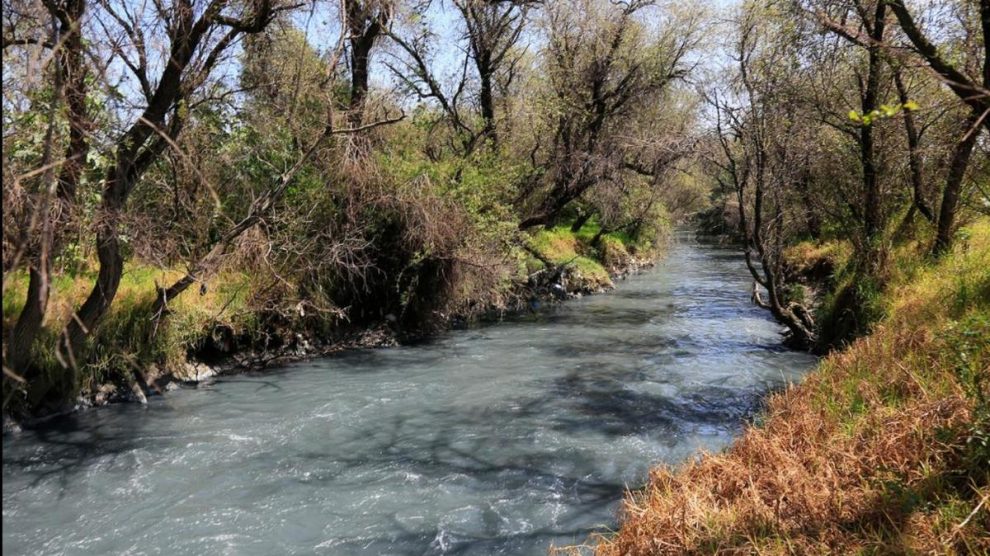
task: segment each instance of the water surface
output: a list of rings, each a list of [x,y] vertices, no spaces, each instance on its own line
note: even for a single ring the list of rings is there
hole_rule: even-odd
[[[451,333],[427,345],[357,352],[256,374],[232,377],[153,399],[147,407],[123,405],[80,413],[3,440],[3,554],[403,554],[545,554],[548,546],[583,543],[590,533],[616,526],[616,510],[625,488],[640,485],[654,462],[683,462],[703,449],[716,450],[728,444],[765,393],[799,377],[814,361],[812,357],[780,348],[779,327],[749,301],[749,279],[738,253],[698,243],[683,236],[662,265],[624,282],[611,294],[587,298],[493,326]]]

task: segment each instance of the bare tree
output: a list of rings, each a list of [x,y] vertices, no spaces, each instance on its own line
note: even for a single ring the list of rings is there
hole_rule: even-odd
[[[708,97],[716,115],[716,136],[721,152],[714,162],[721,187],[734,192],[738,206],[739,232],[743,239],[746,264],[754,280],[753,301],[771,312],[775,318],[787,327],[792,343],[806,348],[814,345],[817,337],[811,312],[799,301],[788,299],[790,287],[785,278],[783,248],[788,229],[788,218],[783,196],[800,172],[793,153],[801,153],[787,143],[793,138],[792,130],[780,127],[779,122],[789,122],[793,126],[797,120],[785,117],[781,109],[787,104],[773,96],[780,88],[778,68],[786,66],[787,55],[782,45],[767,45],[759,32],[760,10],[752,7],[742,13],[734,54],[738,72],[733,94],[741,99],[741,106],[732,106],[725,96],[714,93]],[[760,287],[767,291],[767,299],[762,298]]]
[[[320,93],[325,97],[322,103],[326,111],[322,131],[305,147],[301,147],[295,159],[288,163],[262,193],[252,200],[243,216],[222,233],[218,239],[210,244],[204,255],[189,264],[185,274],[168,287],[159,289],[152,311],[156,322],[167,315],[168,303],[198,282],[202,283],[206,277],[215,272],[240,237],[253,228],[264,223],[276,209],[289,186],[300,172],[316,157],[318,152],[332,136],[357,134],[402,120],[405,116],[401,110],[397,116],[351,127],[337,127],[336,122],[333,84],[347,42],[351,43],[351,59],[353,65],[355,28],[351,24],[353,20],[352,3],[342,0],[348,30],[341,34],[332,53],[322,69],[324,74],[319,81],[325,85]],[[356,119],[353,102],[347,119],[351,122],[360,121],[360,113]],[[299,80],[302,76],[286,76],[295,81]],[[366,75],[362,95],[367,92]],[[304,72],[307,68],[297,67],[296,72]],[[294,137],[294,143],[302,143],[300,139]]]
[[[5,34],[4,47],[19,45],[38,45],[52,50],[53,81],[58,103],[64,104],[64,117],[69,123],[69,137],[61,159],[55,160],[53,149],[56,114],[51,113],[40,170],[42,182],[35,197],[32,216],[41,221],[22,225],[21,247],[28,247],[29,279],[25,303],[12,331],[4,365],[6,369],[22,372],[27,368],[34,343],[40,331],[48,306],[53,260],[60,250],[60,240],[70,219],[89,147],[88,135],[91,124],[86,104],[88,68],[84,59],[85,54],[82,27],[86,4],[85,0],[67,0],[62,2],[51,1],[43,3],[52,22],[52,35],[47,39],[26,39],[15,36],[13,30]]]
[[[903,0],[888,0],[889,7],[894,13],[902,29],[917,52],[959,98],[970,107],[977,116],[979,122],[985,129],[990,130],[990,39],[990,0],[979,0],[979,13],[980,29],[971,35],[980,39],[973,41],[974,50],[982,46],[982,52],[978,54],[982,59],[982,64],[973,64],[968,67],[980,67],[982,75],[976,76],[969,74],[966,69],[961,69],[945,56],[945,51],[938,46],[918,23],[915,17]]]
[[[936,234],[931,253],[938,255],[948,250],[952,242],[962,188],[980,127],[990,130],[990,45],[985,41],[990,33],[990,0],[979,0],[980,29],[967,32],[968,44],[963,45],[962,53],[967,61],[965,68],[982,67],[982,77],[974,77],[949,62],[920,27],[909,9],[900,1],[875,1],[872,20],[864,3],[858,0],[853,3],[866,32],[861,34],[848,26],[845,17],[838,20],[819,11],[819,17],[825,26],[851,42],[868,49],[872,79],[874,65],[881,66],[883,49],[896,55],[896,47],[884,33],[883,20],[888,6],[895,16],[904,34],[916,52],[972,112],[961,122],[951,152],[940,204],[936,214],[924,202],[920,189],[922,181],[920,161],[917,150],[919,141],[917,128],[909,111],[905,110],[905,127],[908,138],[909,162],[914,193],[914,207],[936,225]],[[868,146],[872,145],[872,126],[867,122],[861,126],[864,180],[866,180]],[[877,109],[874,95],[870,95],[872,80],[868,79],[863,98],[863,115]],[[909,102],[900,69],[896,68],[894,78],[902,105]],[[868,229],[871,215],[867,212],[866,224]],[[871,205],[867,204],[864,209],[869,212]]]
[[[540,0],[455,0],[454,4],[457,8],[466,27],[466,37],[469,47],[469,55],[473,62],[480,82],[478,95],[481,114],[484,124],[480,134],[497,143],[495,104],[495,80],[498,73],[504,68],[507,74],[504,81],[507,87],[515,78],[515,59],[510,59],[523,31],[530,5],[540,4]]]
[[[684,78],[690,69],[683,62],[697,40],[690,23],[675,32],[662,35],[653,44],[647,45],[635,16],[653,5],[648,0],[613,5],[596,10],[586,3],[574,6],[558,3],[549,8],[548,21],[549,40],[546,49],[551,94],[558,111],[554,115],[552,142],[549,147],[549,185],[519,224],[520,229],[553,223],[563,209],[597,184],[607,181],[616,173],[625,169],[627,157],[619,139],[624,125],[632,121],[638,109],[650,102],[658,102],[674,83]],[[582,18],[602,18],[597,24],[582,24]]]
[[[859,113],[865,116],[857,127],[856,136],[862,175],[862,196],[855,212],[862,222],[864,252],[868,266],[874,267],[880,254],[879,244],[884,227],[885,218],[880,179],[883,172],[878,154],[876,126],[872,125],[868,115],[876,113],[880,107],[884,86],[892,78],[883,48],[888,34],[887,0],[853,0],[847,4],[838,6],[840,13],[838,17],[843,23],[853,18],[856,29],[855,33],[849,31],[845,24],[834,22],[835,17],[820,16],[826,27],[832,30],[855,46],[866,50],[866,76],[858,76],[857,82],[859,90]]]
[[[397,58],[398,64],[388,64],[393,74],[420,99],[432,99],[437,103],[456,133],[460,135],[460,149],[464,155],[472,153],[485,138],[497,144],[496,82],[500,81],[505,88],[514,80],[519,56],[514,50],[519,44],[531,6],[540,4],[543,0],[455,0],[454,5],[465,26],[463,40],[467,45],[460,67],[460,74],[451,92],[446,91],[430,65],[428,53],[432,38],[429,32],[405,39],[394,29],[389,35],[405,54],[405,58]],[[472,77],[468,72],[471,65],[478,80],[477,104],[465,106],[465,98],[470,94]],[[478,113],[482,119],[480,126],[475,120]]]

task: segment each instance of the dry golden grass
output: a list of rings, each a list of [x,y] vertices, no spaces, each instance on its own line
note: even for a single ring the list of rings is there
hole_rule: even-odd
[[[972,228],[970,238],[953,255],[934,267],[919,268],[906,284],[889,289],[889,318],[870,336],[827,358],[803,383],[771,397],[759,426],[751,426],[726,453],[708,454],[680,468],[657,467],[643,490],[629,494],[623,508],[619,533],[600,538],[594,552],[600,556],[697,553],[712,554],[990,554],[990,461],[976,444],[986,440],[990,370],[990,223],[985,222]]]

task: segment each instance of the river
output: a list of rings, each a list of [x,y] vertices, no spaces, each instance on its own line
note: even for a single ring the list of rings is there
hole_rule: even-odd
[[[768,391],[800,378],[816,359],[780,347],[779,327],[749,301],[750,280],[738,252],[699,243],[682,233],[661,265],[625,281],[611,294],[588,297],[493,325],[449,333],[427,344],[379,350],[358,351],[259,373],[230,377],[151,399],[147,406],[121,405],[74,414],[3,439],[3,554],[334,554],[478,554],[545,554],[549,546],[582,543],[593,533],[616,527],[616,511],[625,489],[643,484],[650,466],[658,462],[676,463],[728,445]]]

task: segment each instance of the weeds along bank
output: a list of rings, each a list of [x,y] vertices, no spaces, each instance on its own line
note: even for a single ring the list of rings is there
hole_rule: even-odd
[[[597,555],[709,553],[811,554],[898,554],[909,553],[982,554],[990,551],[990,371],[990,221],[983,219],[963,230],[953,251],[932,264],[914,243],[896,248],[891,256],[890,283],[871,308],[880,315],[869,334],[828,357],[802,383],[771,397],[763,414],[728,451],[704,456],[680,468],[654,468],[645,489],[632,493],[624,505],[620,532],[599,541]],[[789,255],[803,269],[835,264],[841,281],[844,248],[836,244],[802,244]]]
[[[454,254],[471,258],[449,263],[411,255],[389,276],[375,269],[362,290],[348,293],[352,305],[342,308],[331,300],[305,296],[298,276],[278,275],[259,267],[252,272],[239,270],[240,264],[219,270],[214,276],[170,301],[165,314],[157,318],[154,309],[160,287],[184,276],[182,270],[164,270],[136,260],[126,266],[115,306],[93,338],[87,360],[81,364],[74,390],[60,390],[65,367],[56,355],[57,334],[92,281],[88,271],[58,277],[52,287],[51,314],[39,346],[42,381],[5,392],[8,415],[24,416],[119,401],[142,401],[148,396],[161,394],[183,382],[196,382],[223,373],[237,372],[356,347],[383,347],[473,322],[497,319],[509,312],[537,310],[540,306],[613,289],[614,281],[653,263],[663,252],[669,228],[665,220],[657,220],[648,236],[631,237],[622,233],[603,233],[595,218],[574,233],[570,224],[514,236],[504,252]],[[5,327],[18,315],[27,277],[14,275],[3,303]],[[39,384],[50,389],[39,393]]]

